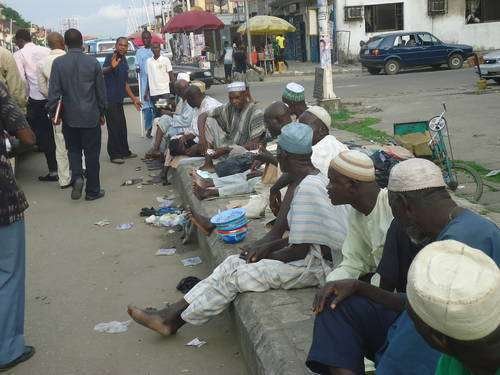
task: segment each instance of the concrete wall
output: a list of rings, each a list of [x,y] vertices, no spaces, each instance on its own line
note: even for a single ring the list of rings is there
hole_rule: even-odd
[[[473,46],[475,50],[500,49],[500,22],[493,22],[465,25],[465,0],[448,0],[448,13],[444,15],[439,15],[432,17],[428,16],[427,9],[428,0],[336,0],[337,30],[350,31],[350,42],[348,46],[348,33],[340,33],[338,40],[340,52],[344,55],[355,56],[359,53],[359,42],[368,40],[372,36],[382,33],[365,33],[365,20],[344,22],[344,6],[360,6],[403,2],[404,26],[404,31],[427,31],[446,42],[468,44]]]

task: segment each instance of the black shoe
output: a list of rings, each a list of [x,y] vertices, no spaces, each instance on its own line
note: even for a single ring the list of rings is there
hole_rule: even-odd
[[[73,189],[71,194],[71,198],[74,200],[76,200],[81,199],[84,182],[83,178],[79,177],[73,183]]]
[[[146,137],[150,139],[152,138],[152,130],[150,129],[148,129],[146,133]]]
[[[105,191],[101,189],[99,193],[96,195],[86,195],[85,200],[88,201],[93,201],[101,198],[105,196]]]
[[[121,158],[116,158],[109,160],[112,162],[110,163],[119,164],[123,164],[126,162]]]
[[[129,155],[123,157],[123,159],[129,159],[136,158],[139,156],[136,154],[131,152]]]
[[[23,354],[14,360],[4,365],[0,365],[0,372],[8,371],[9,370],[17,365],[30,359],[35,353],[35,348],[31,346],[26,346],[25,345]]]
[[[54,182],[58,181],[58,175],[51,175],[50,173],[44,176],[40,176],[38,177],[39,181],[46,182]]]

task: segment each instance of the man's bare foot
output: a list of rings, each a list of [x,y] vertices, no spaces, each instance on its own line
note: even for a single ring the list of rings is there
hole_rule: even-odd
[[[203,178],[200,176],[195,172],[192,176],[193,180],[193,183],[197,184],[199,187],[204,188],[208,188],[212,187],[213,188],[215,186],[213,180],[211,179],[207,179]]]
[[[189,306],[186,301],[183,300],[161,310],[157,310],[152,308],[140,309],[130,304],[127,309],[131,318],[136,322],[159,333],[164,336],[169,336],[175,334],[180,327],[185,324],[181,317],[182,312]]]
[[[217,189],[213,187],[209,187],[205,188],[198,185],[198,184],[193,181],[192,188],[193,186],[193,192],[196,197],[200,200],[202,200],[214,197],[218,197],[220,195],[219,194]]]
[[[194,225],[205,235],[208,236],[212,233],[215,228],[215,225],[211,223],[209,218],[199,214],[195,212],[188,208],[187,213],[188,217],[193,224]]]
[[[208,156],[205,156],[205,162],[202,167],[198,168],[201,170],[203,170],[209,172],[215,172],[215,166],[214,166],[212,157]]]
[[[158,150],[154,149],[150,149],[145,155],[145,158],[150,159],[160,159],[162,156],[161,152]]]

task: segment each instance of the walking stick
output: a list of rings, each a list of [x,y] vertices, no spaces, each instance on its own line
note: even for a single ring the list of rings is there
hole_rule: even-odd
[[[139,111],[140,119],[140,123],[141,137],[145,137],[144,121],[143,110],[142,108],[140,112]],[[138,84],[139,96],[141,96],[141,80],[140,73],[137,73]],[[144,98],[139,98],[142,103],[143,99]]]

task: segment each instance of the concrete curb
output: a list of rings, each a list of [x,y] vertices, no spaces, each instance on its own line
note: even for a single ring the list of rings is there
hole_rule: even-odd
[[[310,308],[312,304],[315,288],[289,291],[281,290],[274,290],[263,293],[244,293],[237,298],[230,309],[230,314],[235,320],[241,345],[243,356],[251,374],[264,375],[301,375],[310,374],[305,365],[306,357],[312,340],[313,322],[313,316]],[[184,204],[205,215],[210,216],[216,213],[220,209],[226,209],[229,199],[221,199],[200,202],[192,193],[189,172],[193,167],[199,167],[201,162],[182,165],[174,172],[173,181],[174,186],[180,194]],[[213,268],[224,260],[227,256],[240,253],[237,245],[226,245],[218,241],[215,235],[206,237],[197,233],[199,246],[205,251]],[[244,243],[249,243],[261,237],[265,230],[264,224],[265,220],[252,220],[249,224],[249,236]]]

